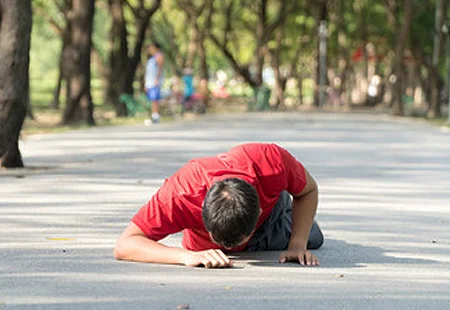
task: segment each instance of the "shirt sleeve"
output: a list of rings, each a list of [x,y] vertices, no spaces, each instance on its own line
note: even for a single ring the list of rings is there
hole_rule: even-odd
[[[145,234],[150,239],[157,241],[162,239],[168,235],[182,231],[186,227],[182,220],[183,214],[179,197],[174,192],[173,188],[167,184],[167,179],[165,184],[161,187],[148,203],[141,207],[137,214],[132,218],[132,222],[138,226]]]
[[[285,149],[278,146],[279,151],[281,156],[282,163],[284,170],[284,176],[287,184],[286,189],[291,195],[296,195],[300,193],[305,187],[307,182],[306,178],[306,174],[304,166],[290,153]]]

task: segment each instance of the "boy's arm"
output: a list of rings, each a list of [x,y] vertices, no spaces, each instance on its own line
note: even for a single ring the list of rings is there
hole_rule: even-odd
[[[167,246],[148,238],[137,225],[131,222],[119,238],[114,249],[114,257],[119,260],[123,260],[167,264],[181,264],[194,267],[202,265],[207,268],[226,267],[231,267],[232,263],[222,251],[218,250],[211,250],[199,252],[188,251],[182,248]]]
[[[318,201],[318,188],[315,181],[305,168],[305,173],[307,182],[305,188],[297,195],[293,195],[292,210],[292,232],[287,251],[282,252],[280,256],[280,262],[284,262],[288,260],[298,260],[301,265],[310,265],[314,266],[319,265],[319,261],[316,256],[306,249],[310,230],[316,213]]]
[[[157,78],[156,76],[157,82],[158,85],[160,83],[160,79],[163,71],[164,61],[164,55],[161,53],[159,53],[156,58],[156,62],[158,67]]]

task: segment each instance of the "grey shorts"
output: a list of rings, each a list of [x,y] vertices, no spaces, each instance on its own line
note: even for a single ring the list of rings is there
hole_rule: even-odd
[[[291,234],[292,228],[292,199],[290,195],[287,191],[283,191],[280,196],[269,217],[255,232],[251,238],[246,248],[246,251],[258,251],[281,250],[287,249]],[[316,221],[314,221],[310,232],[307,247],[309,249],[317,249],[322,246],[324,238],[321,230]]]

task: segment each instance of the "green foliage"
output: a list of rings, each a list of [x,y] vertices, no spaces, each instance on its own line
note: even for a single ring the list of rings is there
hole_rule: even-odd
[[[393,12],[389,11],[388,1],[374,0],[328,0],[328,64],[330,68],[338,68],[342,57],[351,62],[351,55],[367,42],[372,42],[378,55],[386,56],[393,53],[398,29],[395,23],[401,22],[403,7],[399,4]],[[64,4],[66,0],[33,0],[33,26],[30,57],[31,97],[33,106],[43,108],[51,101],[53,89],[56,85],[58,70],[58,62],[61,50],[61,35],[58,31],[58,27],[63,29],[65,25],[65,17],[59,6]],[[208,25],[208,5],[196,21],[201,31],[206,30],[220,38],[224,38],[227,26],[231,29],[223,42],[240,64],[250,67],[254,64],[258,43],[256,39],[259,1],[245,0],[213,0],[212,27]],[[274,32],[266,45],[270,50],[279,49],[282,67],[289,66],[294,60],[298,48],[300,47],[300,58],[296,65],[300,68],[308,82],[312,81],[318,43],[318,1],[297,0],[295,9],[283,22],[283,38],[279,47]],[[187,56],[191,25],[188,20],[187,11],[191,6],[200,7],[205,2],[201,0],[167,0],[153,17],[144,48],[152,38],[161,43],[165,51],[172,53],[174,57],[166,57],[168,75],[174,74],[181,67]],[[433,50],[433,34],[436,0],[416,0],[411,33],[411,41],[406,44],[407,49],[419,46],[426,57],[431,57]],[[97,0],[93,40],[101,65],[107,69],[109,64],[111,17],[108,0]],[[232,73],[230,63],[210,39],[206,39],[205,44],[207,63],[212,73],[220,69]],[[150,7],[154,1],[127,0],[129,4],[124,7],[125,19],[129,22],[127,43],[131,48],[135,41],[136,31],[134,10],[139,11],[141,3]],[[101,104],[105,82],[97,64],[92,65],[94,102]],[[267,18],[266,23],[271,24],[275,19],[282,0],[268,0]],[[390,63],[384,59],[380,66],[381,70],[389,71]],[[445,57],[442,57],[441,76],[446,77]],[[231,18],[227,18],[226,11],[231,4]],[[194,72],[199,68],[198,57],[194,64]],[[352,64],[355,72],[362,69],[356,64]],[[270,58],[266,56],[266,66],[270,66]],[[308,91],[314,87],[309,84],[304,88]],[[394,13],[392,20],[388,17]],[[146,57],[144,52],[142,64]]]
[[[108,60],[109,44],[109,34],[111,26],[111,17],[107,5],[107,1],[97,1],[96,6],[96,12],[94,16],[94,22],[93,43],[100,56],[103,63],[106,64]]]
[[[33,107],[38,109],[47,107],[52,99],[53,91],[57,81],[58,67],[58,61],[61,50],[61,39],[53,26],[52,28],[47,19],[52,16],[56,20],[61,23],[62,28],[64,25],[64,20],[61,20],[56,7],[52,1],[33,1],[33,25],[31,38],[30,59],[30,97]],[[47,15],[42,15],[43,12]]]

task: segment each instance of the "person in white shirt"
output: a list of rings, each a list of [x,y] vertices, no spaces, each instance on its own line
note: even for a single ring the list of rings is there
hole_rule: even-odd
[[[158,123],[160,118],[159,111],[159,102],[161,98],[161,88],[163,81],[164,75],[163,77],[164,55],[162,54],[159,43],[153,42],[148,48],[147,50],[151,56],[148,61],[146,66],[145,81],[145,90],[147,97],[152,103],[152,110],[151,119],[152,123]]]

